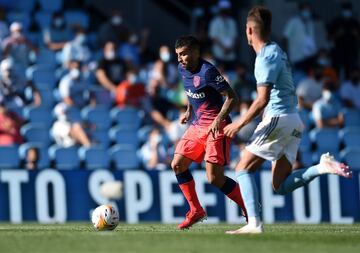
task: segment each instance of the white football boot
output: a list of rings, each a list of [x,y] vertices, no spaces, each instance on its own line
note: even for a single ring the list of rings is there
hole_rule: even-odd
[[[349,167],[343,163],[338,162],[334,157],[328,153],[326,153],[321,155],[320,161],[318,166],[318,170],[320,174],[334,174],[347,178],[352,178],[352,172]]]
[[[237,230],[227,231],[226,230],[226,234],[260,234],[264,232],[262,223],[261,223],[257,226],[256,226],[248,224],[244,226]]]

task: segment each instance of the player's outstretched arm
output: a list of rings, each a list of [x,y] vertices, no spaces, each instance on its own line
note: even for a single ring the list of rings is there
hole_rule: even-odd
[[[268,103],[270,98],[271,85],[262,85],[257,87],[257,92],[258,94],[255,100],[254,100],[246,114],[242,117],[236,122],[234,122],[228,125],[224,128],[224,133],[229,137],[233,138],[238,131],[244,126],[250,122],[261,113]]]

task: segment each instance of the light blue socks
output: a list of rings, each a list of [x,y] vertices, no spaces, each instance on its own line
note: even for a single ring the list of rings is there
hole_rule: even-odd
[[[259,199],[258,192],[254,176],[254,174],[245,170],[236,173],[236,177],[238,182],[240,186],[240,189],[244,203],[248,216],[249,217],[258,217],[260,216],[259,203]]]

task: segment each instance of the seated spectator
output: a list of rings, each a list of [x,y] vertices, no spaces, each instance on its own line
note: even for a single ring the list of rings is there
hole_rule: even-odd
[[[144,167],[149,170],[163,170],[167,168],[170,164],[171,159],[167,155],[167,151],[166,153],[167,148],[163,141],[163,136],[158,128],[154,128],[150,133],[148,140],[143,145],[139,151],[140,156]]]
[[[29,169],[27,170],[32,170],[37,169],[39,159],[40,159],[39,149],[36,147],[32,147],[27,150],[25,159],[24,160],[24,168]]]
[[[146,93],[144,84],[140,82],[137,73],[136,69],[129,69],[126,73],[126,79],[120,83],[121,84],[117,87],[116,94],[116,104],[121,107],[126,106],[131,106],[135,107],[140,108],[145,97]]]
[[[4,105],[5,104],[0,103],[0,146],[5,146],[18,145],[22,143],[23,143],[23,139],[20,133],[20,129],[23,122],[16,114],[9,111],[8,110]]]
[[[7,23],[5,19],[6,14],[4,8],[1,8],[0,6],[0,44],[2,43],[3,39],[4,39],[9,35],[9,31]]]
[[[323,67],[317,65],[310,69],[307,77],[300,81],[298,85],[296,90],[296,94],[298,97],[299,107],[311,111],[312,109],[313,104],[319,99],[320,99],[322,93],[323,79]]]
[[[120,59],[117,55],[116,50],[116,46],[114,42],[109,41],[105,43],[103,50],[103,58],[99,61],[97,70],[96,71],[96,76],[99,83],[106,89],[115,94],[117,87],[124,78],[124,75],[126,71],[126,66],[125,62]]]
[[[44,30],[43,33],[43,37],[45,45],[50,49],[55,51],[62,50],[66,43],[71,40],[72,36],[71,31],[67,28],[63,13],[59,12],[54,12],[52,16],[51,23],[50,27]]]
[[[129,67],[138,67],[140,64],[140,53],[141,51],[139,39],[137,34],[136,33],[132,33],[129,37],[128,41],[125,42],[120,44],[118,52],[121,59],[123,59]]]
[[[343,115],[341,112],[342,106],[340,102],[335,95],[335,85],[331,80],[326,80],[323,85],[322,93],[322,97],[313,104],[312,112],[315,122],[317,128],[325,128],[338,127],[342,127],[344,120]]]
[[[9,109],[20,109],[27,104],[32,103],[36,106],[39,106],[41,103],[41,98],[39,93],[35,86],[34,86],[26,80],[25,76],[21,75],[21,71],[17,69],[12,59],[8,58],[3,60],[0,64],[0,102],[4,103]],[[30,100],[25,96],[26,90],[30,90],[32,94],[32,98]]]
[[[86,33],[84,28],[80,26],[75,26],[74,28],[75,36],[73,40],[67,42],[64,46],[62,52],[62,62],[64,67],[67,68],[70,61],[75,59],[83,64],[88,63],[88,60],[89,62],[91,56],[91,52],[87,44],[87,40]]]
[[[64,147],[69,147],[78,144],[85,147],[88,147],[92,144],[82,125],[82,121],[73,121],[71,118],[71,109],[66,103],[60,103],[54,107],[54,112],[57,118],[52,127],[52,134],[54,138],[57,145]]]
[[[351,71],[350,72],[350,79],[342,84],[340,90],[341,99],[346,107],[353,108],[360,110],[360,68],[356,68]]]

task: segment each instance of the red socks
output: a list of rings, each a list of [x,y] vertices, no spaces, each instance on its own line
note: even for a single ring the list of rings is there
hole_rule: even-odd
[[[192,180],[185,183],[179,184],[179,186],[183,193],[190,207],[190,210],[193,211],[198,210],[202,210],[202,208],[198,199],[197,194],[195,188],[195,182],[192,178]]]

